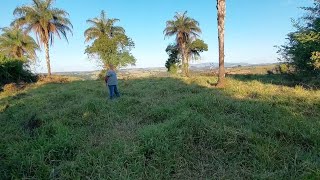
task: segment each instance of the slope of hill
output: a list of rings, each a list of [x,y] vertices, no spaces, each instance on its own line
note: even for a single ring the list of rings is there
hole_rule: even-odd
[[[307,90],[299,86],[289,87],[282,85],[284,81],[280,76],[244,76],[227,77],[227,85],[225,89],[214,89],[209,85],[216,82],[216,78],[204,76],[189,78],[165,77],[161,78],[151,77],[121,80],[120,84],[121,98],[113,101],[108,100],[106,86],[100,81],[76,81],[68,83],[39,85],[17,93],[0,94],[0,177],[5,179],[171,179],[320,179],[320,163],[319,159],[320,139],[320,91]]]

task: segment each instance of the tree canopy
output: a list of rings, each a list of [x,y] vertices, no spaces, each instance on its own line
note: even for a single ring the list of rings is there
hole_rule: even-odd
[[[178,49],[179,47],[180,54],[182,58],[182,64],[184,73],[188,76],[189,72],[189,68],[188,66],[189,62],[188,47],[187,47],[190,42],[199,37],[201,30],[199,26],[199,22],[194,19],[187,16],[187,11],[183,12],[185,13],[176,13],[176,14],[173,19],[166,22],[166,27],[164,30],[165,37],[169,37],[174,36],[176,37],[176,42]]]
[[[51,76],[51,69],[49,51],[49,44],[53,45],[55,35],[59,37],[59,38],[64,37],[68,42],[67,33],[68,32],[72,33],[72,29],[73,27],[68,17],[70,15],[66,11],[53,7],[53,0],[33,0],[33,3],[30,5],[24,5],[16,8],[13,14],[18,17],[13,21],[12,25],[21,26],[25,28],[26,33],[33,31],[37,38],[38,43],[44,45],[46,52],[46,58],[48,71],[48,75]]]
[[[175,69],[181,65],[181,58],[182,56],[178,46],[176,43],[174,43],[167,46],[166,51],[169,56],[168,60],[167,60],[165,65],[169,72],[170,71],[173,69],[171,68]],[[208,51],[208,46],[204,41],[199,39],[195,39],[194,41],[189,42],[186,44],[186,48],[188,59],[194,60],[198,60],[200,57],[200,53],[206,51]]]
[[[314,7],[302,7],[307,13],[297,21],[295,21],[294,26],[296,27],[296,31],[288,34],[288,41],[285,45],[281,46],[278,52],[281,56],[281,61],[288,63],[288,65],[292,67],[294,73],[306,77],[311,76],[315,77],[320,75],[320,0],[314,0]]]
[[[84,34],[86,38],[86,42],[90,42],[88,41],[99,39],[97,38],[108,36],[106,37],[112,38],[120,35],[124,35],[125,33],[125,31],[123,27],[113,25],[121,20],[113,18],[111,19],[107,18],[105,11],[101,11],[100,17],[97,17],[92,19],[88,19],[87,22],[87,23],[91,25],[84,33]]]
[[[22,29],[21,29],[17,27],[6,27],[8,28],[3,28],[1,29],[3,33],[0,36],[0,53],[10,58],[19,59],[23,59],[34,60],[38,57],[36,55],[36,51],[40,48],[32,37],[24,33],[23,33]]]
[[[91,25],[84,33],[86,38],[86,42],[93,40],[92,44],[86,47],[85,53],[90,57],[98,60],[103,66],[107,68],[111,64],[117,67],[121,67],[129,65],[134,65],[136,61],[134,57],[130,52],[133,47],[134,49],[134,43],[131,38],[130,38],[125,34],[125,30],[119,26],[113,25],[120,20],[116,19],[108,19],[104,11],[102,11],[99,18],[93,18],[86,21]]]

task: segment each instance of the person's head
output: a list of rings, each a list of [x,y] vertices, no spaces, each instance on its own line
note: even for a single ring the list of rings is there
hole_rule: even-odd
[[[109,69],[114,70],[115,68],[113,64],[109,64]]]

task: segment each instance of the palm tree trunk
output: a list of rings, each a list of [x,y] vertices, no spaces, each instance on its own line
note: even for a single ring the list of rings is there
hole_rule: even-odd
[[[185,43],[181,43],[181,47],[182,61],[182,66],[184,75],[188,76],[188,65],[186,51],[186,47]]]
[[[46,61],[47,65],[48,75],[50,78],[51,74],[51,67],[50,62],[49,47],[49,42],[47,42],[45,43],[46,57]]]
[[[19,48],[16,54],[16,57],[20,59],[22,58],[23,54],[23,50],[20,48]]]
[[[185,54],[186,62],[186,66],[185,64],[186,68],[186,76],[189,77],[190,76],[189,71],[189,60],[188,53]]]
[[[224,51],[224,43],[225,25],[226,6],[226,4],[225,0],[217,0],[218,24],[218,32],[219,50],[219,67],[218,82],[217,86],[220,87],[224,87],[225,83],[225,73],[224,60],[225,56]]]

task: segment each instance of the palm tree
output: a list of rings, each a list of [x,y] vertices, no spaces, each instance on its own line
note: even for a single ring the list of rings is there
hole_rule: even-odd
[[[219,69],[218,78],[218,82],[217,86],[219,87],[223,87],[225,83],[225,77],[224,60],[224,56],[225,58],[224,51],[224,43],[225,25],[226,7],[226,1],[224,0],[217,0],[217,13],[218,27],[218,31],[219,49]]]
[[[51,72],[49,50],[49,45],[53,44],[55,35],[61,38],[62,35],[68,42],[67,33],[68,32],[72,33],[72,24],[68,18],[69,14],[64,10],[52,7],[53,0],[33,0],[33,4],[29,5],[25,5],[20,7],[18,7],[14,10],[14,14],[18,17],[12,24],[19,26],[23,26],[27,32],[33,31],[37,37],[37,41],[44,45],[46,52],[46,59],[48,71],[48,75],[51,76]]]
[[[98,17],[91,19],[87,20],[87,24],[88,22],[91,26],[84,32],[84,36],[86,37],[86,42],[97,39],[103,37],[113,38],[118,35],[123,35],[125,34],[125,30],[122,27],[113,25],[117,22],[121,20],[117,19],[110,19],[106,17],[106,13],[103,11],[101,11],[100,17]]]
[[[11,27],[9,28],[4,28],[0,29],[4,32],[0,35],[0,53],[1,53],[11,58],[22,59],[25,57],[30,60],[35,60],[36,58],[36,51],[40,48],[32,37],[24,33],[23,32],[20,28],[16,27]]]
[[[166,27],[164,31],[165,37],[176,36],[176,42],[179,48],[182,59],[183,70],[185,74],[185,75],[189,76],[189,66],[188,68],[189,62],[189,57],[187,47],[188,43],[199,36],[199,33],[201,33],[201,28],[200,30],[199,24],[196,20],[191,18],[187,16],[187,12],[182,13],[176,13],[173,20],[170,20],[166,22]]]

